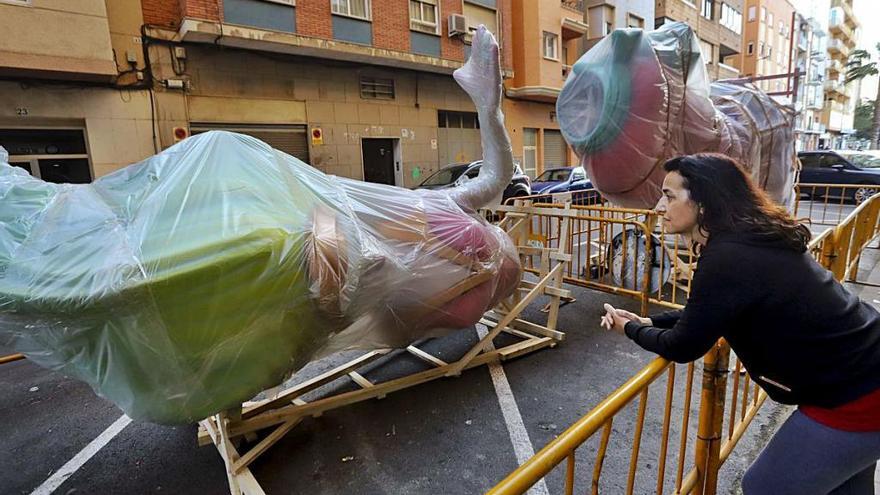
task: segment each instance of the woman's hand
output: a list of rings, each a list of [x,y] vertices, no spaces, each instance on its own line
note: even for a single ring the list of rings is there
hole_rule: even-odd
[[[615,309],[612,305],[605,303],[604,307],[606,314],[602,316],[600,326],[610,330],[613,330],[619,333],[624,333],[624,326],[630,321],[637,321],[643,324],[652,325],[651,318],[644,318],[639,316],[634,313],[620,309]]]

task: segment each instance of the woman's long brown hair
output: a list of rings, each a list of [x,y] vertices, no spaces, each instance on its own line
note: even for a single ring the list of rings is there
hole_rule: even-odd
[[[677,172],[683,177],[691,198],[701,209],[698,219],[698,226],[709,235],[721,233],[745,233],[769,240],[780,242],[791,249],[804,253],[811,238],[809,229],[799,223],[782,208],[774,203],[767,194],[756,186],[735,160],[723,154],[703,153],[670,159],[663,165],[666,172]]]

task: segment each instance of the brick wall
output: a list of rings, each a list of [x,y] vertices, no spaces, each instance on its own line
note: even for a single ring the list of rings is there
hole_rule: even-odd
[[[410,48],[409,12],[409,3],[398,0],[373,0],[372,5],[373,37],[373,43],[376,47],[408,52]]]
[[[448,30],[448,19],[449,15],[455,13],[462,14],[462,4],[461,0],[441,0],[440,11],[442,16],[441,35],[441,57],[447,59],[460,61],[464,61],[464,44],[460,36],[452,39],[447,36]]]
[[[190,17],[194,18],[220,22],[222,19],[222,0],[180,0],[181,10],[185,17]]]
[[[497,4],[500,16],[500,20],[501,40],[500,44],[501,52],[501,66],[505,69],[513,70],[513,46],[512,9],[512,0],[499,0]]]
[[[410,39],[408,3],[397,0],[374,0],[372,4],[373,34],[373,42],[376,47],[406,52],[410,51]],[[182,17],[188,17],[218,22],[222,20],[223,0],[142,0],[142,6],[145,23],[157,25],[174,27],[178,26]],[[296,13],[297,19],[297,34],[326,39],[333,39],[332,25],[329,1],[297,1]],[[447,36],[448,28],[448,16],[453,13],[462,13],[461,0],[441,0],[441,58],[464,61],[464,43],[460,37],[451,39]],[[498,0],[498,6],[501,22],[502,66],[512,70],[512,41],[511,0]]]
[[[296,11],[297,34],[327,39],[332,39],[332,26],[330,10],[330,2],[326,1],[310,1],[306,0],[297,2]]]
[[[144,21],[147,24],[163,26],[177,26],[181,18],[179,0],[142,0],[142,9]]]

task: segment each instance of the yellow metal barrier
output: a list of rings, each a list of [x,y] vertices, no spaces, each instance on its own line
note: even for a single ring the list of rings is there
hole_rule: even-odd
[[[20,360],[25,359],[25,355],[18,353],[20,354],[14,354],[2,356],[0,356],[0,364],[3,364]]]
[[[647,411],[649,387],[666,372],[667,378],[654,492],[661,495],[668,485],[676,494],[693,493],[712,495],[716,493],[718,472],[767,398],[766,393],[750,380],[749,374],[741,374],[742,364],[737,360],[733,366],[732,385],[728,391],[730,348],[722,338],[704,358],[696,434],[692,435],[690,425],[695,363],[688,363],[682,399],[680,438],[675,462],[675,482],[666,480],[669,457],[671,416],[677,365],[660,358],[655,359],[534,456],[488,492],[493,495],[521,494],[566,460],[564,493],[574,493],[577,451],[601,429],[590,484],[590,493],[599,493],[601,475],[608,452],[613,421],[635,398],[639,400],[625,493],[633,494],[640,464],[638,462]],[[861,252],[880,234],[880,196],[869,195],[834,227],[815,235],[808,248],[811,255],[840,281],[854,278]],[[648,212],[608,208],[574,207],[565,221],[601,221],[603,215],[622,214],[630,218],[617,221],[636,223],[646,235],[653,225]],[[653,296],[647,295],[648,283],[642,283],[642,293],[635,294],[626,288],[618,287],[607,291],[636,297],[648,301],[674,307],[678,304],[660,292]],[[575,276],[577,269],[567,271],[567,281],[605,291],[601,284]],[[552,240],[554,230],[539,223],[533,226],[532,235],[540,239]],[[679,246],[669,243],[661,233],[661,244],[666,249],[678,250]],[[603,237],[588,229],[590,240],[597,238],[601,244]],[[693,452],[693,463],[686,472],[689,449]],[[553,213],[548,209],[545,215],[552,224]],[[650,281],[650,270],[646,270],[643,282]],[[572,237],[577,235],[578,229],[571,229]],[[688,444],[690,436],[694,436],[693,445]],[[840,187],[827,184],[816,187]],[[539,209],[546,206],[537,205],[530,208]]]
[[[841,224],[851,213],[854,208],[880,192],[880,186],[865,184],[844,185],[838,184],[795,184],[795,203],[793,211],[794,215],[799,218],[810,219],[810,223],[817,225],[835,226]]]

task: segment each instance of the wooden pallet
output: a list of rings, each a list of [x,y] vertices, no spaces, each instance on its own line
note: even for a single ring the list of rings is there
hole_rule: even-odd
[[[563,264],[571,259],[565,252],[565,244],[558,250],[525,246],[530,220],[527,213],[506,213],[500,225],[515,242],[521,256],[539,256],[541,269],[537,282],[522,281],[517,291],[497,307],[485,313],[480,322],[488,328],[488,332],[457,361],[447,362],[411,344],[403,350],[382,349],[368,352],[318,376],[273,395],[271,399],[245,404],[240,408],[219,413],[200,422],[198,441],[200,445],[215,445],[224,462],[230,491],[233,495],[256,495],[265,493],[249,468],[250,464],[308,416],[317,417],[326,411],[374,398],[381,399],[390,393],[444,377],[458,376],[464,370],[485,364],[514,358],[548,347],[553,347],[566,336],[556,329],[560,303],[572,297],[569,291],[562,288]],[[430,369],[380,383],[373,383],[357,371],[380,358],[393,359],[392,353],[408,353],[431,365]],[[301,396],[337,380],[348,378],[361,388],[305,402]],[[549,297],[546,324],[542,325],[522,319],[522,312],[541,295]],[[498,348],[494,348],[493,341],[501,332],[517,337],[520,341]],[[245,452],[240,452],[238,446],[242,438],[255,441],[259,432],[265,435]],[[567,230],[567,222],[562,222],[561,229]]]

